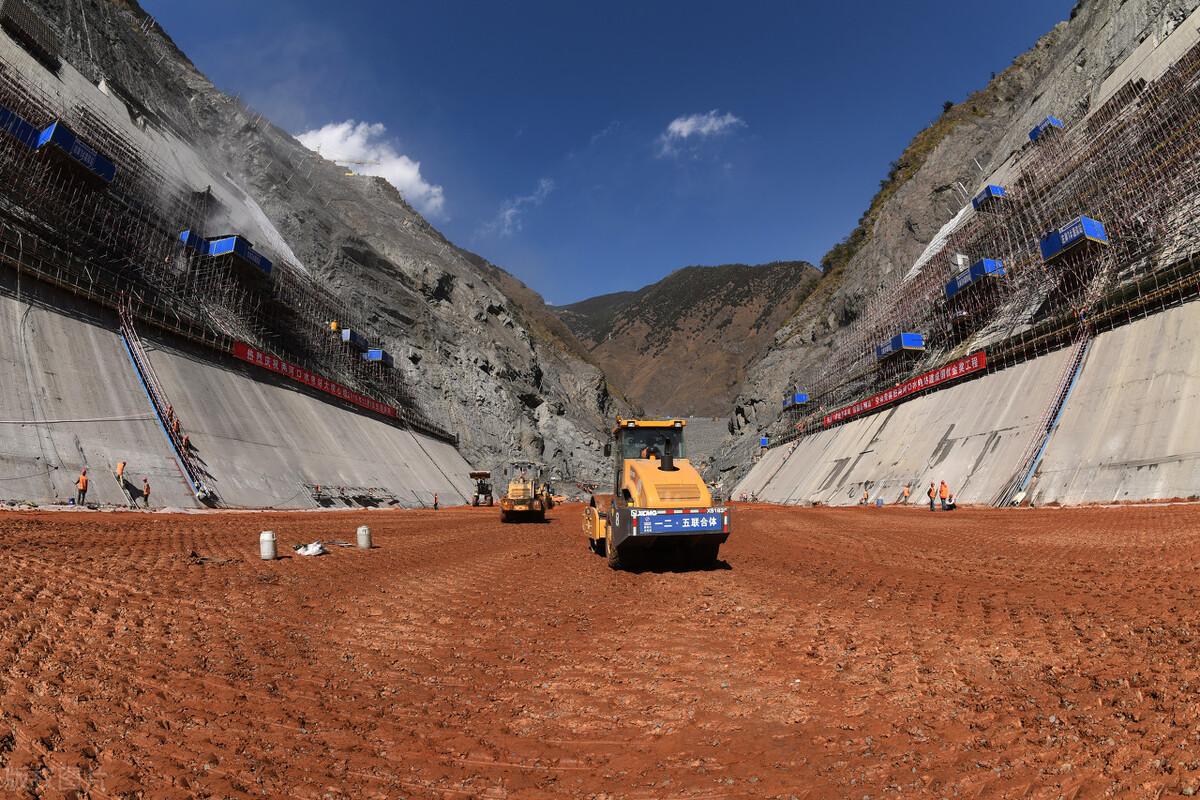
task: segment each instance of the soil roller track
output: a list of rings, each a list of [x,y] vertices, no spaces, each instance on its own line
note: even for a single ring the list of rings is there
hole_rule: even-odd
[[[1200,508],[1188,505],[1139,508],[1014,511],[831,510],[742,506],[720,570],[617,573],[589,552],[578,530],[579,507],[558,508],[548,524],[501,525],[495,509],[263,514],[7,513],[0,516],[0,795],[19,797],[527,797],[634,798],[966,796],[1036,797],[1180,794],[1200,785],[1200,670],[1196,641]],[[274,528],[285,556],[294,542],[353,538],[360,523],[371,524],[376,549],[335,548],[322,558],[257,559],[257,533]]]

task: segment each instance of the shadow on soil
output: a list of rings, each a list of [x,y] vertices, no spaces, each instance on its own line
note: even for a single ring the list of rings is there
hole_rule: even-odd
[[[637,574],[650,573],[657,574],[725,571],[732,571],[733,567],[728,562],[721,560],[705,564],[689,563],[665,556],[660,559],[652,558],[642,563],[637,563],[630,565],[623,565],[622,571]]]

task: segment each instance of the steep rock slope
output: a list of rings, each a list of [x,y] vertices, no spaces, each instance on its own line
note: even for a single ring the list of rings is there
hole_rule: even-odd
[[[133,0],[34,0],[34,4],[62,34],[68,60],[92,80],[104,83],[151,124],[173,130],[259,204],[307,270],[346,299],[382,332],[423,412],[460,436],[463,453],[476,465],[489,466],[517,451],[546,460],[564,478],[592,479],[601,473],[600,443],[605,419],[615,410],[602,370],[583,361],[584,350],[546,309],[540,297],[499,268],[452,245],[382,179],[347,175],[345,170],[306,149],[288,133],[214,87]]]
[[[820,272],[805,262],[789,261],[758,265],[689,266],[637,291],[608,294],[555,309],[598,364],[625,391],[630,399],[651,414],[725,416],[745,376],[745,367],[761,355],[777,330],[818,282]]]
[[[907,270],[936,233],[967,201],[959,183],[970,192],[1022,145],[1030,129],[1049,113],[1071,122],[1086,114],[1102,82],[1147,36],[1165,37],[1198,6],[1197,0],[1080,0],[1068,19],[1055,27],[984,88],[949,110],[917,135],[895,162],[856,228],[823,258],[824,278],[777,334],[763,356],[752,366],[738,396],[731,425],[734,435],[718,457],[719,469],[729,477],[743,474],[757,445],[757,434],[779,414],[776,398],[793,385],[796,378],[826,362],[840,331],[853,322],[872,293]]]

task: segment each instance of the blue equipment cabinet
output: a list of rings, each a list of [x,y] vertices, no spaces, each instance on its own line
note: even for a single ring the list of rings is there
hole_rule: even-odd
[[[256,251],[248,240],[237,234],[208,239],[208,255],[215,257],[225,255],[231,255],[252,266],[267,275],[271,273],[273,266],[271,261]]]
[[[1053,129],[1061,130],[1065,127],[1063,122],[1059,119],[1053,116],[1048,116],[1030,131],[1029,136],[1030,141],[1035,142],[1039,140],[1044,134]]]
[[[972,199],[972,205],[975,210],[985,210],[997,202],[1007,198],[1006,190],[1002,186],[989,184]]]
[[[15,138],[24,145],[32,149],[37,147],[39,132],[34,126],[7,108],[0,107],[0,130]]]
[[[945,294],[947,299],[952,298],[964,289],[976,282],[986,277],[1002,277],[1006,274],[1003,261],[996,259],[982,259],[973,264],[970,268],[961,272],[953,279],[945,285]]]
[[[1086,216],[1080,216],[1042,237],[1040,241],[1040,248],[1044,262],[1048,263],[1080,245],[1091,243],[1097,245],[1107,245],[1109,240],[1105,227],[1101,222]]]
[[[382,349],[373,348],[367,350],[363,355],[363,359],[368,362],[379,363],[389,367],[393,366],[393,358],[387,351]]]
[[[60,121],[55,121],[38,135],[35,148],[44,152],[52,150],[66,155],[72,163],[86,171],[91,176],[107,185],[115,179],[116,169],[112,161],[79,139],[73,131]]]
[[[343,328],[340,333],[342,342],[349,345],[355,349],[360,351],[364,351],[368,349],[368,341],[362,334],[357,331],[347,328]]]
[[[912,332],[902,332],[892,337],[888,342],[876,347],[877,360],[883,360],[901,352],[919,352],[925,349],[923,334]]]

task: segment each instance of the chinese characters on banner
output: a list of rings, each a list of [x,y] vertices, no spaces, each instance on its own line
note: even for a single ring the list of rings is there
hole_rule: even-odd
[[[825,427],[867,413],[917,392],[986,369],[986,351],[978,351],[948,364],[908,380],[892,388],[860,401],[832,412],[824,416],[823,423]]]
[[[243,342],[234,342],[233,355],[239,359],[284,376],[303,384],[327,393],[358,406],[388,417],[398,417],[398,412],[394,407],[378,401],[325,378],[317,373],[299,367],[251,347]]]

